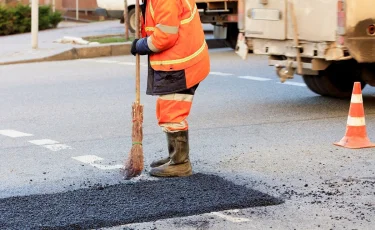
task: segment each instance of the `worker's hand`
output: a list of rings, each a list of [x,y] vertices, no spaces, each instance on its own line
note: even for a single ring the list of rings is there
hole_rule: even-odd
[[[134,55],[138,54],[141,55],[148,55],[153,53],[149,48],[148,46],[147,37],[146,38],[136,39],[134,40],[132,44],[131,53]]]
[[[131,54],[133,54],[135,56],[137,53],[136,45],[139,39],[135,39],[132,43],[131,50]]]

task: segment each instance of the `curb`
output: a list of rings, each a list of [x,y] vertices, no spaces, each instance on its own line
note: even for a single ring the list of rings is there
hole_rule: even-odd
[[[45,62],[52,61],[59,61],[79,59],[92,58],[113,56],[130,55],[131,46],[131,42],[127,42],[123,43],[112,43],[100,45],[87,46],[81,47],[75,47],[57,54],[45,57],[32,59],[28,59],[13,61],[0,62],[0,65],[23,64],[26,63]],[[227,47],[225,40],[219,39],[207,39],[206,41],[209,49],[211,49]]]
[[[69,50],[53,55],[45,57],[26,60],[21,60],[5,62],[0,62],[0,65],[20,64],[25,63],[43,62],[52,61],[58,61],[69,60],[80,59],[100,57],[112,56],[129,55],[131,48],[131,43],[127,42],[128,43],[112,43],[104,45],[89,46],[81,47],[75,47]]]

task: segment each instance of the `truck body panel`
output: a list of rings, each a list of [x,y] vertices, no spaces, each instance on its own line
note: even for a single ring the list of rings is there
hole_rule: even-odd
[[[253,0],[241,0],[245,6],[244,29],[244,35],[253,45],[254,53],[272,55],[283,55],[287,57],[296,57],[297,51],[301,53],[302,57],[321,58],[331,61],[352,58],[361,63],[370,63],[375,62],[375,35],[368,32],[371,25],[375,27],[374,0],[269,0],[265,1]],[[297,37],[295,36],[293,24],[291,18],[292,13],[289,7],[289,3],[293,4],[295,17],[297,22]],[[295,38],[297,38],[300,44],[293,44]],[[317,49],[310,49],[315,45]],[[326,50],[321,49],[326,46]],[[295,49],[298,45],[299,50]]]
[[[245,4],[245,37],[263,38],[274,39],[282,40],[286,38],[286,19],[284,16],[286,13],[286,0],[269,0],[267,4],[263,4],[258,0],[247,0]]]
[[[375,32],[374,34],[375,26],[375,2],[372,0],[351,0],[346,2],[346,17],[345,40],[345,44],[348,48],[352,56],[359,62],[367,63],[371,63],[375,62]],[[373,28],[372,32],[370,28]]]
[[[245,36],[255,38],[276,39],[281,40],[294,38],[290,14],[287,9],[288,5],[288,0],[269,0],[267,4],[260,3],[259,0],[246,0],[245,15],[246,13],[245,26]],[[337,13],[337,0],[331,0],[323,1],[321,0],[305,0],[301,1],[294,1],[295,12],[298,23],[299,40],[318,41],[336,41]]]
[[[299,38],[300,40],[315,41],[336,41],[337,15],[337,0],[304,0],[302,1],[294,1],[294,5],[295,13],[297,19]],[[294,39],[293,28],[291,20],[290,13],[287,13],[287,39]]]
[[[239,25],[240,33],[237,40],[236,53],[246,59],[246,53],[243,49],[247,49],[251,45],[254,53],[268,55],[270,65],[276,66],[276,72],[282,82],[293,78],[294,74],[302,75],[307,86],[314,92],[323,96],[348,97],[351,93],[353,82],[360,81],[363,87],[367,84],[375,86],[375,0],[239,0]]]

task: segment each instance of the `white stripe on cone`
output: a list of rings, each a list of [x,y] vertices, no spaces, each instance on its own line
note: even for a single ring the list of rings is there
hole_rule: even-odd
[[[351,103],[363,103],[362,94],[352,94],[351,101]]]
[[[348,116],[347,125],[350,126],[365,126],[365,118],[363,117],[354,117]]]

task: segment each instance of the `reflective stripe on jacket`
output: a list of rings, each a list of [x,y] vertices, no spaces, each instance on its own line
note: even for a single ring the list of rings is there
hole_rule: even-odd
[[[174,71],[186,69],[196,64],[204,58],[208,58],[208,50],[204,34],[196,4],[194,0],[148,0],[146,8],[145,30],[148,36],[147,43],[150,50],[154,52],[150,57],[150,63],[152,68],[157,71]],[[207,76],[201,76],[202,79]],[[208,72],[204,70],[202,72]]]

